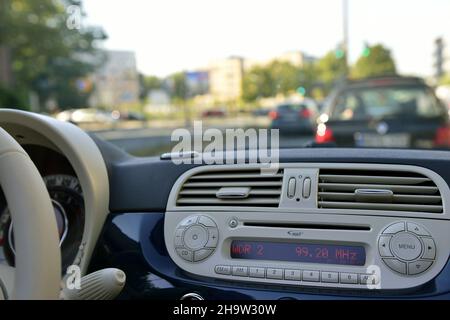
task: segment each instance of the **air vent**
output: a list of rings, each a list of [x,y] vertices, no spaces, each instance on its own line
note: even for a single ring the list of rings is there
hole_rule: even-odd
[[[177,202],[177,206],[235,206],[258,207],[278,207],[280,199],[283,175],[283,171],[279,170],[277,174],[262,174],[260,169],[247,169],[245,170],[234,170],[212,171],[204,172],[193,175],[183,185],[178,195]]]
[[[318,201],[319,208],[346,209],[353,209],[420,212],[435,213],[443,213],[442,199],[438,188],[434,182],[429,178],[425,176],[414,172],[375,170],[346,170],[322,169],[319,176]]]

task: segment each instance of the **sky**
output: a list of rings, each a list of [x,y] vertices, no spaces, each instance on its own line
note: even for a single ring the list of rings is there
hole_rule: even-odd
[[[106,49],[135,51],[139,71],[147,75],[165,76],[174,72],[205,67],[209,61],[235,55],[253,59],[266,59],[289,51],[298,50],[319,57],[335,47],[343,38],[342,0],[84,0],[83,5],[87,16],[86,23],[103,27],[109,37],[103,45]],[[349,56],[352,63],[358,58],[366,41],[370,44],[381,43],[391,49],[400,73],[427,76],[432,75],[432,64],[433,42],[436,37],[443,36],[450,45],[450,0],[349,0]]]

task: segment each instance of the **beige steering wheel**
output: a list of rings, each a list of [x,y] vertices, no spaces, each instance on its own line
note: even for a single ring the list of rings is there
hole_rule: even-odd
[[[19,144],[4,130],[0,127],[0,184],[6,198],[14,226],[15,258],[15,268],[0,264],[0,299],[59,299],[61,271],[61,260],[56,220],[50,198],[44,183],[37,169],[29,157]]]

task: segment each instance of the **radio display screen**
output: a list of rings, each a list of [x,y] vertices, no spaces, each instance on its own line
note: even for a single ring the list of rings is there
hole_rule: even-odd
[[[298,243],[259,241],[255,241],[233,240],[230,249],[231,258],[236,259],[265,260],[299,262],[325,264],[352,265],[357,266],[361,266],[365,264],[366,257],[365,248],[361,246],[326,244]]]

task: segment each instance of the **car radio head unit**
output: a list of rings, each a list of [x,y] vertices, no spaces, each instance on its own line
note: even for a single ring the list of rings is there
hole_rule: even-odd
[[[189,274],[230,281],[303,287],[317,287],[351,289],[405,289],[422,285],[436,277],[444,267],[450,254],[450,220],[446,209],[450,190],[440,176],[426,169],[417,167],[352,164],[352,175],[346,174],[333,180],[348,179],[355,182],[365,178],[368,182],[376,182],[380,190],[380,179],[389,180],[387,171],[381,178],[368,176],[368,171],[376,169],[378,175],[388,167],[405,173],[403,178],[394,177],[390,185],[382,186],[398,191],[391,193],[400,200],[438,202],[441,207],[432,204],[430,214],[424,210],[416,212],[408,211],[409,207],[386,205],[387,210],[369,209],[380,205],[376,202],[339,202],[339,207],[348,206],[348,210],[320,208],[319,203],[321,178],[319,173],[324,164],[281,164],[282,173],[279,188],[280,197],[278,205],[262,205],[264,197],[259,197],[240,206],[233,206],[238,200],[217,199],[215,205],[198,205],[207,202],[204,198],[195,198],[196,194],[209,195],[204,178],[190,179],[196,175],[205,175],[201,170],[213,170],[212,176],[219,180],[226,176],[228,166],[217,166],[220,174],[214,172],[214,166],[192,169],[180,177],[169,198],[164,227],[166,245],[171,258],[183,270]],[[351,195],[336,192],[331,195],[337,199],[357,199]],[[269,193],[269,191],[251,187],[247,194]],[[329,165],[326,174],[328,180],[329,166],[338,166],[340,175],[349,164]],[[230,177],[237,179],[236,166],[230,166]],[[308,194],[303,199],[303,182],[307,178]],[[296,191],[289,190],[290,179],[296,179]],[[196,201],[196,205],[180,205],[180,193],[185,203]],[[243,166],[242,176],[250,177],[248,167]],[[272,192],[275,179],[267,180]],[[365,170],[361,177],[355,175],[355,170]],[[414,188],[400,184],[418,182]],[[418,195],[416,189],[428,194],[424,196]],[[288,196],[288,192],[293,192],[293,203]],[[427,178],[416,178],[417,172]],[[189,184],[198,189],[183,188]],[[261,185],[252,179],[249,184]],[[342,183],[333,183],[342,189]],[[348,189],[353,188],[350,184],[343,186]],[[361,183],[368,189],[369,183]],[[361,205],[366,209],[354,209]],[[227,181],[218,183],[228,185]]]

